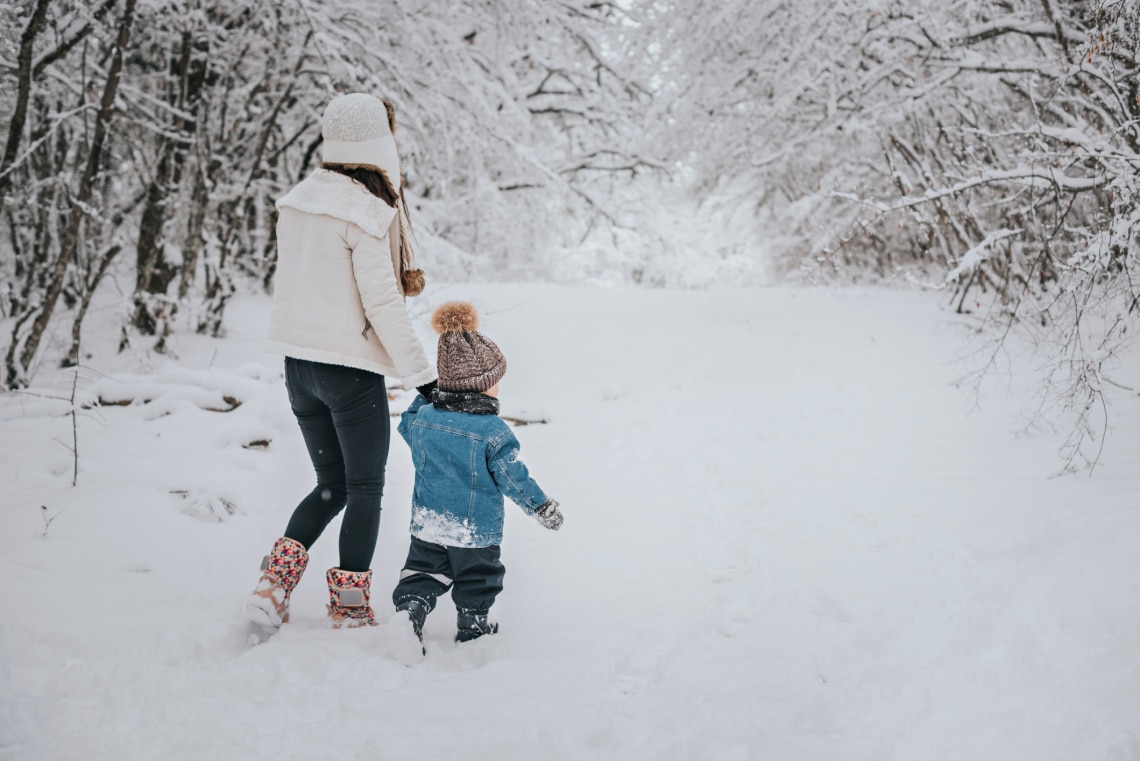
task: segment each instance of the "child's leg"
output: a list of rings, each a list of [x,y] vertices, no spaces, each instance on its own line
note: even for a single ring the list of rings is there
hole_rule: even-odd
[[[487,615],[497,596],[502,591],[505,569],[500,559],[500,547],[496,545],[482,548],[448,548],[454,583],[452,597],[457,609],[457,641],[469,641],[485,634],[492,634],[498,631],[498,625],[488,621]]]
[[[466,608],[480,610],[487,610],[492,606],[498,594],[502,591],[505,569],[500,559],[500,546],[495,545],[487,547],[467,548],[447,547],[454,586],[452,598],[457,608]]]
[[[394,656],[409,666],[419,661],[427,653],[423,643],[423,630],[427,615],[435,606],[438,597],[452,587],[448,548],[421,540],[413,536],[410,540],[409,552],[398,583],[391,596],[397,612],[389,624],[388,635],[390,647]]]
[[[437,598],[451,589],[453,576],[449,555],[449,548],[421,540],[413,536],[410,540],[409,552],[398,583],[392,594],[392,600],[398,610],[406,609],[409,602],[416,601],[423,606],[425,615],[435,607]]]

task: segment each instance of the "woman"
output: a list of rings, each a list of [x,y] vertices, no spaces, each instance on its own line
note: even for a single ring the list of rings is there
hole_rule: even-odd
[[[404,299],[423,286],[404,283],[411,252],[405,232],[406,215],[391,104],[369,94],[356,93],[333,98],[322,117],[322,166],[278,201],[278,256],[268,348],[285,355],[285,377],[289,398],[317,475],[317,484],[295,509],[285,531],[262,562],[262,574],[248,607],[252,621],[273,629],[288,619],[289,597],[308,564],[308,549],[342,508],[338,567],[327,570],[329,614],[334,627],[376,624],[370,602],[371,562],[377,539],[386,461],[390,443],[390,421],[385,376],[393,375],[430,397],[437,374],[414,330]]]

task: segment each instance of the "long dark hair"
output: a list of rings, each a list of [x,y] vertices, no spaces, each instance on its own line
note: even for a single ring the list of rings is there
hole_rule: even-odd
[[[402,194],[395,191],[394,186],[384,171],[375,168],[355,165],[327,163],[321,162],[321,168],[344,175],[362,185],[373,195],[385,202],[389,206],[398,210]]]

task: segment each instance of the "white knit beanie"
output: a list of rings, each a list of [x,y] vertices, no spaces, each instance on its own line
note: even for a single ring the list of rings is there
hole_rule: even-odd
[[[395,190],[399,192],[401,185],[400,164],[396,145],[386,106],[378,97],[365,93],[351,93],[334,98],[327,106],[322,119],[322,161],[326,163],[372,168],[384,171]]]

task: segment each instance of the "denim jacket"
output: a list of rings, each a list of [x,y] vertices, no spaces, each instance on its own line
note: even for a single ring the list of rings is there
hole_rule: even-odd
[[[398,430],[411,450],[415,471],[411,525],[411,534],[424,541],[451,547],[483,547],[501,544],[504,519],[504,496],[508,497],[531,516],[548,499],[519,457],[519,442],[505,422],[495,414],[477,414],[439,409],[420,394],[402,416]]]

